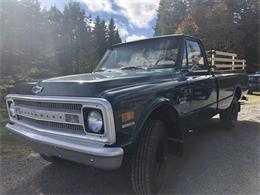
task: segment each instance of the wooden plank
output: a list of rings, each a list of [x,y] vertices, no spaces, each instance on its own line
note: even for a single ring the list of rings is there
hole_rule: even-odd
[[[221,67],[232,67],[232,64],[215,64],[216,66]],[[244,65],[242,64],[234,64],[234,67],[241,67]]]
[[[232,62],[233,60],[232,59],[222,58],[215,58],[214,60],[218,62]]]
[[[227,56],[234,57],[232,56],[237,57],[237,54],[236,53],[232,53],[219,51],[215,51],[216,52],[216,56],[217,55]]]
[[[232,70],[234,70],[235,62],[235,56],[232,56]]]
[[[233,60],[236,64],[236,62],[238,63],[242,63],[245,61],[243,60],[238,59],[232,60],[234,59],[220,58],[215,58],[214,61],[221,62],[233,62]]]
[[[215,63],[216,67],[221,68],[231,68],[233,66],[230,64],[231,65],[227,64],[216,64]]]
[[[242,67],[243,69],[244,65],[236,65],[233,67],[237,68],[241,68]]]
[[[215,58],[214,56],[214,61],[223,62],[233,62],[233,59],[229,58]],[[243,63],[244,59],[234,59],[234,61],[239,63]],[[208,58],[209,63],[212,59],[213,58]]]
[[[238,62],[243,63],[244,61],[245,60],[235,59],[235,62]]]
[[[242,69],[244,70],[246,65],[246,63],[245,65],[246,60],[243,60],[242,65]]]
[[[235,64],[234,66],[227,64],[229,65],[225,64],[216,64],[215,66],[218,68],[234,68],[232,69],[236,68],[240,68],[244,69],[245,65],[241,64]]]

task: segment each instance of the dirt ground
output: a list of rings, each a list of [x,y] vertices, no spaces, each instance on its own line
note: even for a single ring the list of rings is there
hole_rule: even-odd
[[[254,95],[249,96],[249,101],[242,105],[242,109],[239,115],[239,121],[237,127],[231,131],[223,129],[217,116],[205,124],[191,132],[186,138],[184,155],[181,157],[170,156],[168,163],[168,170],[165,184],[160,194],[260,194],[260,96]],[[90,167],[68,162],[57,165],[52,164],[45,161],[36,153],[22,143],[13,139],[2,125],[0,129],[1,136],[0,155],[0,194],[133,194],[129,180],[129,176],[124,168],[114,171],[101,171]]]

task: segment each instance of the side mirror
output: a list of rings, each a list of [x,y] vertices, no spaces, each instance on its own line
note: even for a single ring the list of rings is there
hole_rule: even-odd
[[[214,72],[216,70],[216,66],[214,65],[209,65],[209,70],[210,72]]]

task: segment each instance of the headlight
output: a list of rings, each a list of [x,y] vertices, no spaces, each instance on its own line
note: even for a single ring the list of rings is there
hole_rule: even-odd
[[[89,130],[95,133],[102,133],[103,127],[103,122],[102,115],[99,111],[95,110],[94,111],[90,111],[88,114],[87,121],[87,125]]]
[[[9,111],[10,115],[12,118],[16,118],[16,113],[15,106],[14,102],[10,102],[9,105]]]

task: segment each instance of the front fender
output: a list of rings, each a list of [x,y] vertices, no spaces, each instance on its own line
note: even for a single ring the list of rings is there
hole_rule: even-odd
[[[170,99],[163,97],[159,97],[157,98],[149,104],[148,104],[147,108],[142,111],[141,118],[140,116],[137,120],[135,131],[133,132],[131,140],[134,142],[138,137],[142,129],[145,124],[145,123],[151,115],[153,111],[157,109],[158,108],[163,105],[167,105],[173,108],[177,113],[179,116],[179,114],[173,105],[171,104]]]

